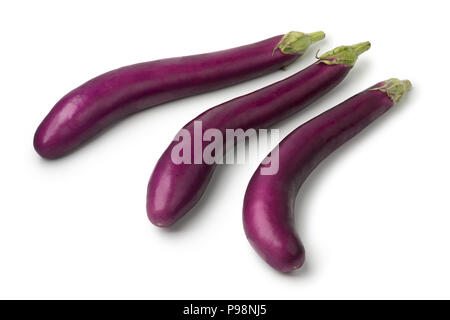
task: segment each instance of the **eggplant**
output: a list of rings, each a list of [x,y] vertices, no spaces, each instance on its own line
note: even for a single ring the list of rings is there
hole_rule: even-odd
[[[302,125],[289,134],[277,147],[278,161],[278,173],[270,175],[264,173],[263,169],[270,164],[264,161],[252,176],[246,191],[243,208],[243,222],[246,235],[251,245],[268,264],[278,271],[287,272],[300,268],[303,264],[305,259],[305,250],[294,227],[294,212],[296,198],[299,190],[311,172],[330,154],[357,134],[389,109],[402,98],[406,91],[411,87],[411,83],[407,80],[390,79],[379,83],[360,93]]]
[[[194,140],[196,134],[194,129],[195,123],[202,122],[202,134],[207,130],[212,129],[219,130],[224,136],[227,129],[254,129],[267,128],[303,109],[327,93],[342,81],[354,65],[359,55],[370,48],[370,42],[365,42],[350,46],[341,46],[321,56],[318,61],[305,69],[283,80],[249,94],[239,97],[207,110],[184,126],[180,131],[189,133],[190,139]],[[158,161],[149,181],[147,191],[147,212],[149,220],[158,227],[167,227],[173,224],[194,207],[205,191],[216,167],[216,163],[209,164],[204,161],[199,162],[194,159],[180,163],[173,161],[172,153],[176,152],[178,141],[173,140]],[[199,153],[195,148],[195,142],[191,141],[192,150],[191,157]],[[199,149],[201,156],[207,144],[203,143]]]
[[[291,32],[285,35],[276,36],[256,43],[235,48],[211,53],[159,60],[131,65],[108,72],[92,79],[65,95],[51,110],[38,127],[34,137],[34,147],[38,154],[45,158],[52,159],[60,157],[70,152],[108,126],[131,114],[163,103],[229,86],[270,73],[285,67],[301,56],[311,44],[324,38],[325,34],[321,32],[306,34],[299,32]]]

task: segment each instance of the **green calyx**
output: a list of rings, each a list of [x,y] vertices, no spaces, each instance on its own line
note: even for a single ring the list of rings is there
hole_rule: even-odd
[[[321,40],[325,38],[325,33],[321,31],[306,34],[301,32],[292,31],[284,35],[273,51],[273,55],[278,48],[282,53],[287,54],[303,54],[308,48],[312,44]]]
[[[408,80],[401,80],[394,78],[382,82],[384,83],[379,87],[374,88],[371,90],[378,90],[386,93],[392,100],[395,103],[399,102],[404,95],[412,86],[411,82]]]
[[[341,46],[327,52],[319,57],[318,58],[320,62],[330,65],[340,64],[344,64],[353,67],[359,56],[364,52],[370,49],[372,43],[368,42],[364,42],[351,46]]]

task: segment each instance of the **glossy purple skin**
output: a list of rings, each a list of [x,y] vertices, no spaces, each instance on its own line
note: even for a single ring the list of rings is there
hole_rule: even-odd
[[[56,104],[37,129],[34,138],[34,146],[37,152],[44,158],[57,158],[71,151],[107,126],[128,115],[153,106],[177,99],[210,91],[228,86],[273,72],[286,66],[296,59],[301,55],[284,54],[278,49],[273,55],[273,50],[283,36],[281,35],[257,43],[212,53],[152,61],[128,66],[105,73],[83,84],[66,95]]]
[[[282,272],[287,272],[300,268],[303,264],[305,257],[304,248],[294,227],[294,212],[296,196],[300,188],[308,176],[319,163],[331,153],[362,130],[383,113],[393,106],[393,102],[385,93],[378,90],[367,90],[353,97],[339,105],[325,112],[296,129],[279,144],[279,172],[274,175],[261,175],[262,164],[255,173],[249,183],[244,200],[243,215],[244,228],[248,239],[252,246],[269,265]]]
[[[286,79],[249,94],[237,98],[210,109],[200,115],[187,124],[184,128],[188,130],[193,138],[193,129],[194,121],[202,121],[203,131],[212,128],[219,129],[223,134],[228,129],[266,128],[304,108],[328,92],[344,79],[351,67],[344,65],[327,65],[323,63],[314,63],[313,65]],[[212,176],[216,165],[200,164],[175,164],[171,158],[172,149],[179,142],[172,142],[158,161],[148,184],[147,199],[147,213],[151,222],[157,226],[162,227],[170,226],[192,209],[202,196]]]

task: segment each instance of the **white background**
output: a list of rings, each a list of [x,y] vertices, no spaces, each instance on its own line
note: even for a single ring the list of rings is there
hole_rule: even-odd
[[[0,262],[0,298],[99,298],[206,299],[423,298],[450,298],[450,261],[449,146],[450,126],[448,42],[449,23],[447,1],[266,1],[139,1],[79,1],[5,1],[0,4],[1,47],[0,52],[1,139]],[[178,130],[189,120],[208,108],[291,75],[312,63],[316,49],[327,50],[339,45],[367,41],[372,41],[372,49],[363,55],[347,79],[329,95],[279,125],[282,137],[307,120],[371,85],[389,77],[409,78],[415,87],[401,103],[320,165],[301,190],[297,203],[297,226],[307,250],[307,263],[302,269],[289,275],[279,274],[266,265],[254,252],[245,238],[241,220],[242,201],[247,184],[257,165],[226,166],[217,170],[209,189],[199,205],[171,230],[160,230],[148,222],[145,210],[146,186],[155,163]],[[207,52],[254,42],[293,30],[309,32],[323,30],[328,36],[288,69],[236,86],[155,107],[122,121],[74,153],[57,161],[44,161],[34,151],[31,143],[35,129],[56,101],[70,90],[96,75],[124,65],[161,58]]]

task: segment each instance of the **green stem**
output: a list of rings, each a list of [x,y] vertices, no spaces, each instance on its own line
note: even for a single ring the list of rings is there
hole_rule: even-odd
[[[315,43],[319,41],[324,39],[325,37],[325,33],[321,31],[317,31],[319,32],[315,32],[306,34],[306,36],[309,36],[311,40],[311,43]]]
[[[327,52],[319,57],[319,62],[321,62],[329,65],[340,64],[344,64],[353,67],[359,56],[366,51],[370,49],[372,43],[368,42],[363,42],[350,46],[341,46]]]
[[[355,51],[358,56],[367,51],[371,48],[371,44],[368,40],[367,42],[363,42],[352,46],[352,47]]]
[[[408,80],[400,80],[395,78],[391,78],[391,79],[384,81],[381,86],[371,89],[374,90],[378,90],[384,92],[391,98],[394,103],[398,103],[402,98],[404,95],[412,86],[411,82]]]
[[[303,54],[308,48],[312,44],[321,40],[325,38],[325,33],[321,31],[306,34],[301,32],[292,31],[284,35],[273,51],[273,55],[278,48],[282,53],[287,54]]]

